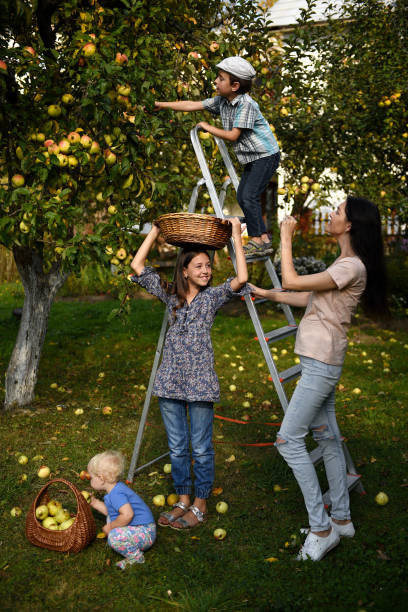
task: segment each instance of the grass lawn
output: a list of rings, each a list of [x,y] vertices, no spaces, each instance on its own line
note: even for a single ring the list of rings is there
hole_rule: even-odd
[[[32,546],[24,536],[25,514],[43,483],[36,475],[39,464],[46,463],[54,474],[67,478],[82,489],[87,487],[78,475],[93,454],[108,448],[120,449],[130,460],[164,309],[157,301],[135,299],[128,324],[106,321],[113,302],[59,301],[53,307],[41,363],[35,403],[27,409],[0,414],[1,491],[0,580],[1,610],[26,611],[48,610],[217,611],[397,611],[407,609],[407,481],[408,331],[380,329],[362,318],[356,319],[350,333],[351,341],[337,397],[339,423],[368,494],[351,493],[353,519],[357,530],[354,540],[345,540],[320,563],[293,561],[300,543],[299,528],[307,523],[302,497],[291,473],[273,446],[252,447],[241,444],[273,441],[277,428],[264,423],[278,423],[282,415],[278,399],[271,383],[244,304],[238,302],[220,312],[212,332],[222,397],[215,414],[241,420],[241,424],[215,419],[216,465],[216,487],[223,491],[209,500],[209,522],[194,531],[180,533],[170,529],[159,530],[157,542],[146,555],[146,563],[121,573],[113,564],[120,558],[99,538],[79,554],[58,553]],[[20,296],[5,286],[0,287],[0,370],[3,378],[18,327],[12,308],[22,305]],[[163,460],[140,474],[133,485],[150,506],[153,495],[173,492],[171,476],[163,474]],[[154,399],[142,450],[143,463],[168,450],[156,403]],[[294,364],[293,338],[275,345],[280,370]],[[261,307],[266,332],[284,324],[281,314],[268,304]],[[74,501],[63,487],[54,494],[68,506]],[[227,514],[217,515],[214,506],[222,499],[230,504]],[[215,541],[212,531],[221,526],[228,532],[225,541]],[[389,504],[379,507],[374,498],[382,490],[389,496]],[[17,519],[9,514],[13,506],[20,506],[24,513]],[[16,459],[23,452],[30,460],[21,466]],[[113,407],[111,416],[101,413],[105,405]],[[103,517],[95,515],[99,532]]]

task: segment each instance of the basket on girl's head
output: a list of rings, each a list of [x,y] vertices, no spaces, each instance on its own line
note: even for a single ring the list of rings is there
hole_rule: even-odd
[[[199,244],[208,248],[219,249],[223,248],[231,237],[232,231],[231,223],[227,220],[214,217],[207,215],[191,213],[169,213],[160,216],[156,221],[160,228],[163,236],[167,243],[177,246],[186,246],[190,244]]]
[[[52,550],[64,552],[79,552],[93,541],[96,535],[96,528],[94,518],[90,507],[85,498],[75,485],[62,478],[56,478],[51,480],[40,490],[32,504],[27,514],[25,531],[27,539],[33,544],[40,547]],[[45,528],[35,514],[39,506],[46,505],[51,501],[48,492],[48,487],[57,483],[61,483],[69,489],[70,497],[75,499],[76,505],[76,515],[72,525],[63,530],[54,530]]]

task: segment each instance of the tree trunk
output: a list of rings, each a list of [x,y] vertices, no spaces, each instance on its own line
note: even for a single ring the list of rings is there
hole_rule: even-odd
[[[33,249],[20,247],[16,247],[13,252],[17,267],[20,274],[25,293],[24,303],[19,331],[7,370],[5,385],[5,401],[4,406],[6,410],[27,405],[33,401],[41,353],[47,329],[49,315],[52,303],[58,290],[64,283],[67,277],[67,273],[61,271],[60,262],[56,262],[48,273],[44,273],[42,257]]]

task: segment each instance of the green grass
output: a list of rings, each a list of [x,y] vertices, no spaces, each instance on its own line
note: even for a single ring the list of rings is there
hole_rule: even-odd
[[[239,419],[250,417],[246,425],[215,420],[216,462],[216,487],[222,487],[223,494],[209,498],[209,522],[192,532],[181,533],[168,529],[159,530],[158,541],[146,555],[146,563],[121,573],[113,565],[120,558],[99,539],[79,554],[58,553],[32,546],[24,536],[24,515],[43,483],[35,476],[40,462],[50,466],[53,475],[63,476],[82,489],[86,487],[77,475],[93,454],[110,447],[122,450],[130,460],[144,398],[143,385],[147,385],[164,309],[157,301],[134,300],[128,324],[106,320],[115,302],[57,302],[53,307],[41,363],[35,403],[26,409],[0,415],[0,518],[0,592],[2,609],[23,611],[52,610],[243,611],[405,611],[407,597],[406,512],[407,478],[408,332],[381,329],[358,317],[350,332],[350,346],[337,398],[339,422],[368,494],[351,493],[352,512],[357,531],[354,540],[344,541],[319,564],[293,562],[296,549],[284,546],[307,520],[301,495],[289,469],[273,447],[247,447],[240,444],[273,441],[277,429],[264,423],[279,422],[282,415],[278,400],[268,376],[258,344],[253,340],[254,332],[244,304],[238,302],[222,311],[216,319],[212,333],[223,400],[216,407],[216,414]],[[21,292],[13,285],[0,286],[0,369],[3,377],[19,325],[11,310],[21,304]],[[138,475],[134,487],[150,505],[154,494],[173,492],[171,478],[162,472],[163,461]],[[150,411],[141,460],[146,461],[166,451],[166,442],[155,399]],[[280,370],[294,363],[292,338],[276,345]],[[284,324],[281,314],[268,305],[261,307],[266,331]],[[229,503],[228,514],[218,516],[214,507],[221,498]],[[227,529],[227,538],[220,543],[211,536],[218,525]],[[373,499],[382,490],[391,498],[387,506],[378,506]],[[11,518],[10,509],[16,505],[24,509],[21,518]],[[17,455],[24,452],[31,460],[23,467],[17,462]],[[54,493],[69,504],[74,502],[64,489]],[[102,415],[101,408],[108,404],[114,409],[111,416]],[[276,494],[272,488],[276,483],[283,488]],[[80,407],[85,411],[79,417],[73,412]],[[101,516],[95,515],[98,528],[102,526]],[[238,390],[228,391],[233,381]],[[32,461],[39,453],[45,458]],[[235,462],[226,461],[233,453]],[[276,556],[277,562],[265,561]],[[58,389],[49,388],[56,381]]]

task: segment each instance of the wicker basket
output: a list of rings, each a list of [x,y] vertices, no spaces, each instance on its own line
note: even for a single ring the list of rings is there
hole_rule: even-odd
[[[211,248],[218,249],[223,248],[231,237],[232,231],[232,226],[229,221],[208,215],[189,213],[170,213],[159,216],[156,221],[160,228],[166,242],[176,246],[201,245]]]
[[[56,478],[51,480],[41,489],[30,508],[26,518],[26,526],[25,530],[26,536],[31,543],[40,547],[52,550],[66,552],[79,552],[89,544],[96,536],[96,528],[94,518],[90,507],[81,492],[70,482],[62,478]],[[35,513],[36,509],[39,505],[46,504],[49,500],[47,490],[50,485],[55,483],[62,483],[68,487],[72,491],[75,496],[77,504],[77,511],[75,522],[68,529],[61,531],[50,530],[43,527],[36,517]]]

